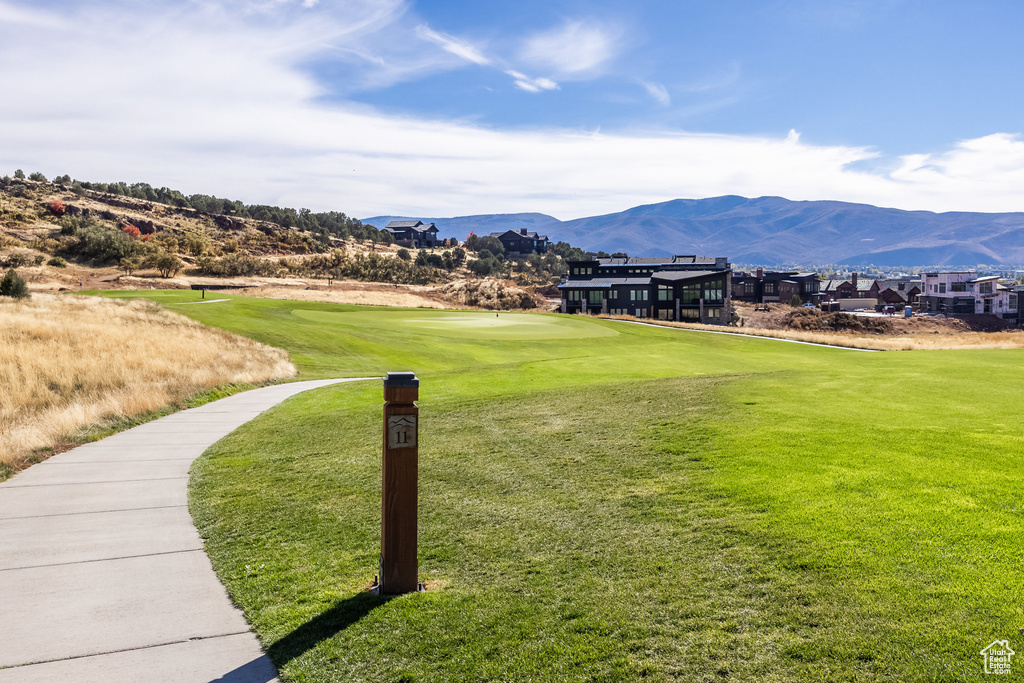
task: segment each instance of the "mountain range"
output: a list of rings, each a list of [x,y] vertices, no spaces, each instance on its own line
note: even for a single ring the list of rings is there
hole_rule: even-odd
[[[1016,266],[1024,263],[1024,213],[997,213],[909,211],[836,201],[793,201],[778,197],[725,196],[702,199],[680,199],[636,207],[617,213],[562,221],[541,213],[495,214],[442,218],[379,216],[362,220],[381,228],[390,221],[416,218],[437,225],[441,237],[455,236],[464,239],[470,231],[482,236],[491,232],[525,228],[548,235],[551,241],[565,241],[589,251],[625,252],[633,256],[660,256],[678,254],[726,256],[734,263],[774,266],[824,264],[939,267],[990,265]]]

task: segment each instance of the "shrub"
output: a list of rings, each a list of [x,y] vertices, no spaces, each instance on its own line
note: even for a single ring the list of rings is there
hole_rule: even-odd
[[[14,269],[28,264],[28,260],[25,254],[18,252],[14,252],[7,258],[7,265]]]
[[[64,258],[56,256],[47,261],[47,265],[60,268],[65,268],[68,264]]]
[[[12,297],[16,299],[24,299],[30,297],[25,280],[18,275],[14,269],[8,271],[0,282],[0,296]]]
[[[131,224],[128,224],[122,227],[122,231],[130,237],[135,238],[140,237],[141,233],[139,228]]]
[[[409,251],[404,248],[400,248],[397,253],[397,257],[405,261],[410,261],[412,257]]]
[[[58,199],[54,199],[49,202],[48,207],[51,213],[56,216],[63,216],[66,210],[64,204]]]
[[[143,245],[123,232],[99,225],[94,225],[78,230],[78,243],[75,248],[77,252],[88,258],[101,262],[117,262],[126,257],[138,256],[143,253]]]
[[[790,300],[789,305],[794,307],[798,307],[802,306],[803,302],[801,298],[798,294],[794,294]]]
[[[141,260],[136,257],[126,257],[119,260],[119,267],[126,275],[130,276],[141,267]]]
[[[168,252],[159,252],[148,259],[149,264],[160,272],[161,276],[165,278],[170,278],[177,274],[185,264],[175,255]]]
[[[47,180],[46,176],[40,172],[36,171],[29,175],[29,179],[32,180],[45,183]]]
[[[34,266],[40,266],[44,263],[46,259],[45,255],[41,254],[36,254],[33,259]]]

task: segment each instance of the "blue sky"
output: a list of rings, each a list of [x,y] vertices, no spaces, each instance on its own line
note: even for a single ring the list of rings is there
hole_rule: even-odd
[[[342,210],[354,215],[397,214],[433,216],[538,210],[565,219],[680,197],[781,195],[793,199],[839,199],[912,209],[1001,211],[1024,210],[1024,154],[1022,100],[1024,3],[921,0],[580,1],[228,0],[103,0],[87,3],[0,0],[0,135],[0,173],[20,168],[97,180],[135,180],[259,202]]]

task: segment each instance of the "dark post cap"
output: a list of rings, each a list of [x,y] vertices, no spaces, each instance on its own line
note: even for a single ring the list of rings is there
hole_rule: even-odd
[[[418,388],[420,382],[413,372],[388,372],[383,381],[384,388]]]

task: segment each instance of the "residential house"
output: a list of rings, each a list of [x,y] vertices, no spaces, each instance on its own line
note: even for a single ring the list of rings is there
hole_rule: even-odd
[[[427,225],[419,220],[412,221],[406,220],[404,221],[392,221],[388,223],[384,230],[392,234],[396,245],[405,247],[420,248],[436,247],[439,243],[437,236],[438,230],[433,223]]]
[[[805,302],[811,301],[818,292],[819,281],[816,273],[803,273],[794,271],[776,272],[770,271],[766,272],[758,268],[754,274],[743,272],[732,275],[732,283],[733,299],[757,303],[769,301],[790,301],[795,294]]]
[[[726,325],[731,319],[731,267],[726,258],[700,257],[689,255],[660,258],[601,258],[568,262],[569,273],[558,286],[562,296],[561,309],[563,313],[597,313]]]
[[[878,281],[860,279],[858,273],[852,273],[849,280],[832,279],[820,281],[818,293],[813,299],[816,304],[823,301],[836,300],[877,299],[879,288]],[[851,301],[848,305],[868,305],[868,301],[861,303]],[[874,305],[874,301],[870,301],[870,305]]]
[[[1019,294],[1010,287],[1000,284],[998,276],[978,277],[975,271],[961,271],[957,272],[940,272],[924,273],[922,281],[922,291],[920,295],[920,312],[925,313],[941,313],[951,316],[981,314],[994,315],[1001,318],[1013,320],[1018,319],[1018,308]]]
[[[921,289],[921,280],[914,278],[893,278],[889,279],[877,280],[878,288],[878,304],[883,305],[890,304],[895,306],[918,305]]]
[[[504,232],[492,232],[489,236],[494,237],[501,242],[507,253],[514,254],[528,254],[532,253],[543,254],[547,252],[549,241],[547,236],[529,231],[525,228],[517,230],[508,230]]]

